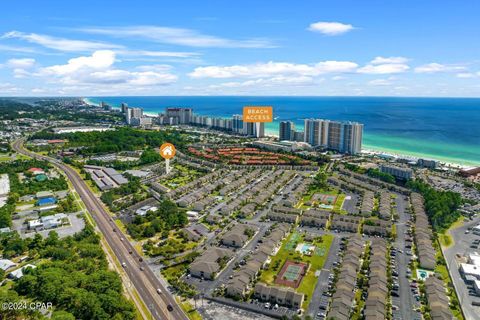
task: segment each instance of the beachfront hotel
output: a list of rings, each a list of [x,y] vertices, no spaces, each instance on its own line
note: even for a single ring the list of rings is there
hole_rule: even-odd
[[[363,124],[355,122],[343,122],[319,119],[305,119],[304,126],[304,142],[306,142],[313,146],[318,146],[338,151],[342,153],[355,154],[361,152],[363,129]]]
[[[281,121],[279,125],[279,140],[282,141],[290,141],[294,140],[295,128],[295,124],[291,121]]]

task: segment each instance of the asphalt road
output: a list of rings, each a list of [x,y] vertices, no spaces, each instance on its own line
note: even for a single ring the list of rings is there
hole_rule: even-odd
[[[35,158],[44,160],[49,162],[57,168],[65,173],[93,217],[99,229],[119,262],[124,265],[125,272],[141,298],[150,311],[153,319],[183,319],[187,320],[189,318],[178,305],[174,298],[162,284],[145,262],[140,262],[140,256],[121,231],[115,224],[108,213],[104,208],[101,202],[89,188],[76,171],[57,160],[46,156],[42,156],[23,149],[23,139],[19,139],[13,143],[12,147],[17,152]],[[170,313],[166,308],[169,304],[174,308]],[[161,289],[162,294],[157,294],[157,289]],[[139,270],[142,266],[144,270]]]
[[[398,249],[395,257],[399,282],[399,298],[392,297],[392,304],[398,306],[400,310],[393,311],[394,314],[393,319],[403,320],[418,319],[422,317],[415,311],[413,309],[416,305],[410,286],[410,282],[406,275],[409,265],[409,256],[405,255],[408,249],[405,247],[406,243],[405,239],[406,237],[405,233],[408,229],[407,222],[410,218],[410,217],[406,210],[408,203],[401,194],[396,194],[397,197],[396,202],[399,219],[396,225],[397,238],[393,246],[403,251],[401,253]]]

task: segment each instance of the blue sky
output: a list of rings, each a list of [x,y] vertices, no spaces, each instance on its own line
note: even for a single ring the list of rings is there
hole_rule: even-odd
[[[68,1],[27,1],[2,3],[0,25],[0,96],[40,96],[63,95],[75,96],[122,95],[284,95],[447,96],[480,97],[480,21],[478,17],[479,1],[418,1],[319,1],[209,1],[83,1],[73,4]]]

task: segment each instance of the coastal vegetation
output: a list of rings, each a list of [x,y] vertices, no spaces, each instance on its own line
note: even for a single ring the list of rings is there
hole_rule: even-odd
[[[70,108],[64,106],[61,100],[52,99],[48,100],[32,100],[31,104],[7,99],[0,99],[0,120],[17,120],[25,118],[40,120],[46,119],[51,120],[63,120],[90,123],[94,122],[115,123],[123,120],[123,115],[119,113],[105,113],[87,108]],[[21,125],[30,126],[30,122],[26,121]]]
[[[407,182],[407,186],[413,190],[420,193],[424,197],[425,203],[425,210],[435,231],[442,231],[449,228],[450,225],[457,221],[460,216],[458,209],[462,203],[462,199],[459,194],[451,191],[441,191],[437,190],[422,180],[416,179],[418,180],[411,180]]]
[[[110,161],[96,160],[90,159],[86,161],[86,164],[91,165],[104,166],[108,163],[108,166],[113,168],[117,170],[126,170],[134,168],[139,166],[151,164],[157,162],[162,161],[160,154],[151,147],[147,147],[142,153],[138,160],[130,161],[126,161],[118,160]],[[77,167],[82,167],[81,163],[76,163]],[[73,161],[71,159],[65,160],[64,158],[64,162],[69,160],[73,165]]]
[[[147,196],[145,189],[143,188],[139,178],[128,175],[128,183],[120,185],[119,187],[112,189],[102,193],[101,199],[111,210],[116,212],[125,208],[133,204],[144,200]],[[87,178],[90,176],[87,172]]]
[[[366,172],[368,176],[381,180],[385,182],[394,184],[396,181],[394,176],[388,173],[381,172],[380,170],[372,168],[371,168],[366,171]]]
[[[81,232],[60,240],[57,233],[53,231],[44,239],[38,233],[34,238],[21,239],[17,233],[0,234],[0,250],[6,259],[21,255],[28,254],[31,260],[27,263],[35,264],[37,268],[25,268],[23,277],[14,281],[8,289],[3,286],[0,290],[0,302],[38,301],[45,303],[49,302],[53,303],[53,310],[52,319],[135,319],[135,310],[133,304],[122,295],[122,286],[120,278],[115,272],[108,270],[108,264],[100,244],[100,238],[88,224]],[[15,319],[26,315],[27,310],[10,310],[7,319]],[[35,319],[42,319],[41,315],[36,315]]]
[[[170,230],[183,228],[188,223],[188,219],[185,211],[179,209],[175,203],[169,200],[164,200],[159,205],[156,211],[147,213],[145,216],[136,216],[131,223],[126,226],[129,233],[134,239],[149,238],[158,233],[165,233],[165,237],[167,237]]]
[[[66,147],[83,147],[78,151],[80,155],[88,156],[100,153],[113,153],[123,151],[132,151],[147,148],[157,148],[165,142],[169,142],[173,144],[178,148],[182,148],[186,143],[186,138],[176,130],[154,131],[150,131],[125,127],[114,130],[87,132],[77,132],[73,133],[57,134],[47,131],[40,132],[32,136],[32,139],[64,139],[68,140]]]

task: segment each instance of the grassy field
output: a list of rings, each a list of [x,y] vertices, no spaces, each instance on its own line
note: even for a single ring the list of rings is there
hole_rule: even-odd
[[[196,170],[179,164],[175,164],[173,168],[177,171],[174,177],[161,182],[165,186],[171,189],[174,189],[182,186],[202,176],[203,174]]]
[[[187,315],[190,320],[202,320],[202,318],[201,316],[191,303],[187,301],[183,301],[179,298],[176,298],[182,309]]]
[[[4,162],[18,160],[22,160],[29,159],[29,157],[19,154],[17,154],[12,157],[7,154],[2,154],[4,153],[0,154],[0,162]]]
[[[342,193],[340,193],[337,198],[334,207],[334,211],[337,212],[343,212],[342,207],[346,197],[346,195]]]
[[[457,221],[452,224],[449,229],[443,232],[438,234],[438,238],[441,246],[443,247],[441,248],[447,248],[454,244],[454,241],[450,234],[450,230],[455,229],[461,227],[464,223],[464,218],[465,217],[461,216],[457,219]]]
[[[451,246],[453,244],[453,240],[451,236],[448,234],[444,234],[440,233],[442,234],[438,234],[439,241],[441,245],[443,248],[447,248]]]
[[[275,277],[282,267],[286,260],[299,261],[308,263],[310,266],[308,271],[297,289],[297,291],[305,294],[305,300],[303,306],[304,310],[308,307],[318,278],[315,276],[315,272],[323,267],[333,240],[333,235],[324,235],[321,237],[322,241],[314,241],[313,244],[318,248],[322,248],[324,252],[322,256],[314,254],[310,256],[303,255],[295,251],[296,244],[303,242],[303,235],[294,232],[285,240],[277,254],[273,257],[268,269],[262,272],[261,278],[260,280],[268,284],[274,284]],[[289,244],[293,237],[298,237],[293,246],[289,245]]]

